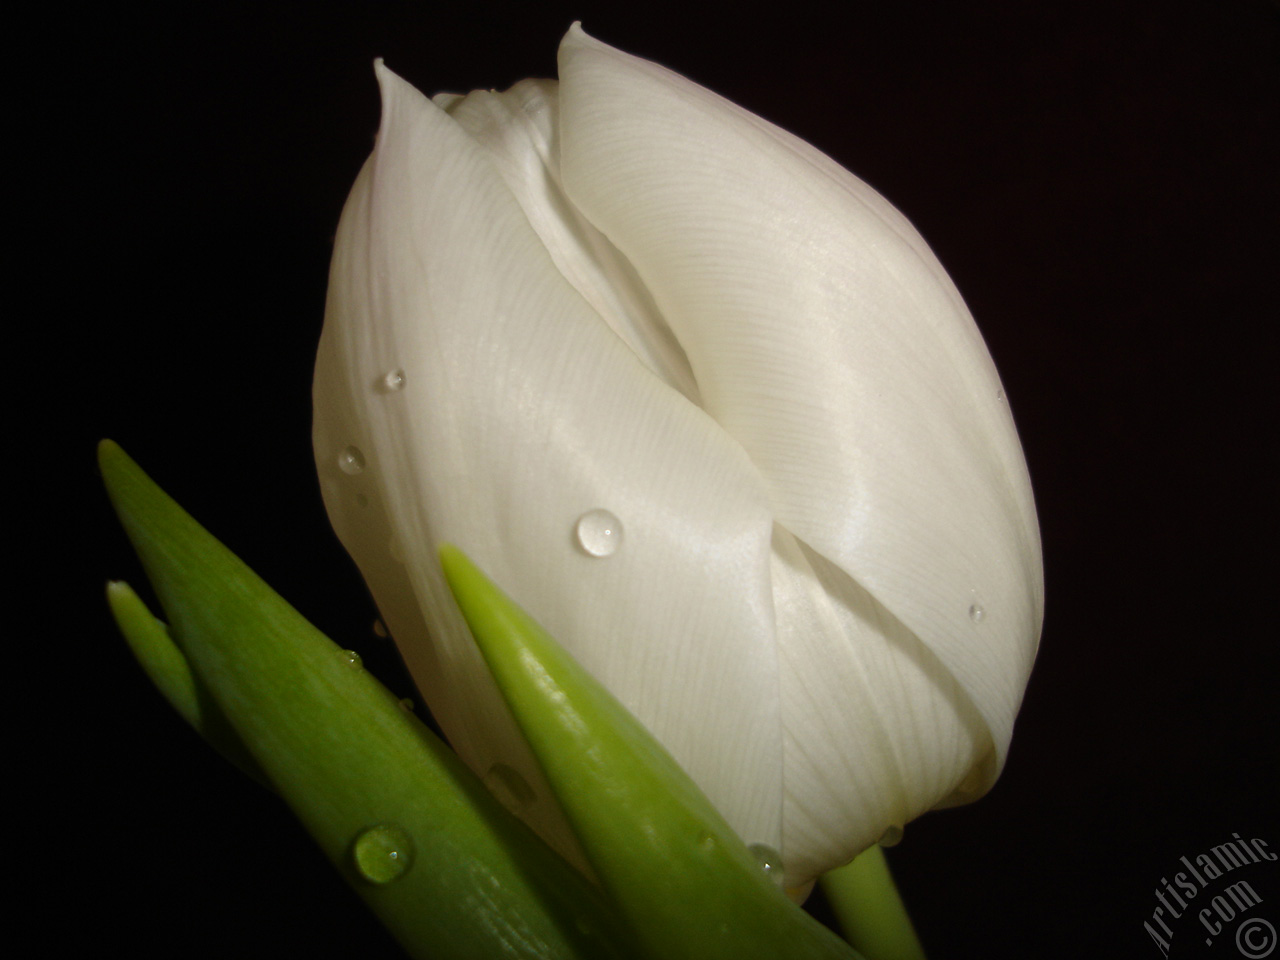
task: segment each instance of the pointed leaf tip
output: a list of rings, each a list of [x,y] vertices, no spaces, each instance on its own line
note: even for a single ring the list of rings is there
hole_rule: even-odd
[[[856,958],[850,947],[788,900],[693,782],[643,726],[526,613],[489,580],[456,546],[443,545],[438,550],[446,579],[496,681],[555,792],[594,870],[632,927],[641,955],[648,958],[697,957],[703,960],[763,958]]]
[[[116,623],[138,662],[151,681],[180,716],[226,759],[267,790],[273,789],[258,764],[192,669],[186,657],[173,641],[165,624],[153,616],[143,602],[125,581],[110,581],[107,586],[108,604]]]
[[[103,476],[115,508],[148,573],[169,619],[168,631],[125,585],[110,586],[107,593],[128,640],[182,713],[222,717],[344,878],[366,901],[411,956],[445,960],[492,956],[562,957],[571,960],[621,957],[613,912],[585,879],[502,807],[451,751],[354,660],[315,628],[148,478],[117,444],[103,440],[98,449]]]

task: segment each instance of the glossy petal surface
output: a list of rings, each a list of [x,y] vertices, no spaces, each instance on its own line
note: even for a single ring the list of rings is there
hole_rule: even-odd
[[[565,848],[573,847],[554,802],[464,629],[433,560],[439,542],[457,543],[662,741],[744,839],[780,848],[793,885],[842,862],[923,810],[979,796],[1002,765],[1038,638],[1042,599],[1038,536],[1030,488],[1012,420],[983,341],[952,283],[912,226],[875,192],[808,145],[668,70],[600,44],[574,27],[560,47],[560,81],[524,81],[507,92],[425,98],[380,65],[385,110],[376,150],[356,184],[339,229],[316,383],[316,455],[327,505],[431,706],[459,751],[481,774],[498,762],[521,772],[535,796],[524,815]],[[579,519],[606,510],[621,531],[602,555],[580,543]]]
[[[434,552],[439,541],[456,542],[659,737],[744,836],[776,846],[780,842],[782,737],[769,579],[771,520],[763,483],[742,449],[702,410],[654,376],[560,273],[488,154],[452,118],[383,68],[384,116],[377,147],[344,213],[332,267],[331,294],[317,369],[316,448],[323,489],[335,525],[363,572],[425,696],[459,753],[481,773],[497,762],[516,768],[535,788],[528,816],[554,836],[559,816],[446,591]],[[593,557],[577,543],[578,518],[595,509],[606,509],[622,522],[623,545],[608,558]],[[403,385],[392,393],[382,386],[386,371],[402,371]],[[344,471],[349,446],[361,450],[362,469]]]

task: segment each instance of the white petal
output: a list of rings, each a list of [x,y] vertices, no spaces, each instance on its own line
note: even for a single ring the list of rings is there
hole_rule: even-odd
[[[746,839],[780,843],[782,746],[770,581],[772,519],[763,482],[741,448],[629,346],[559,272],[492,153],[442,110],[380,66],[384,113],[376,151],[360,176],[339,226],[315,389],[315,447],[326,503],[340,536],[360,567],[428,702],[460,755],[482,774],[495,762],[513,766],[535,789],[527,817],[566,847],[556,811],[444,587],[435,550],[442,540],[458,544],[654,731]],[[613,512],[624,526],[621,546],[608,558],[593,558],[574,544],[576,519],[597,507]],[[363,451],[364,469],[349,474],[339,464],[349,445]],[[391,371],[404,377],[396,390],[386,384]]]
[[[626,258],[565,197],[559,173],[557,84],[553,81],[524,80],[506,92],[476,91],[465,97],[432,98],[438,104],[445,103],[451,116],[487,151],[561,273],[647,366],[696,404],[701,400],[685,354]]]
[[[964,694],[921,641],[834,564],[822,559],[780,527],[775,529],[774,590],[778,621],[786,758],[783,854],[789,883],[797,883],[848,861],[893,827],[900,827],[956,791],[978,758],[991,753],[991,743],[983,721]]]
[[[912,226],[869,187],[803,142],[661,67],[611,49],[574,28],[560,46],[561,172],[567,195],[630,261],[685,350],[705,408],[743,447],[764,477],[778,523],[810,551],[836,565],[929,653],[938,697],[948,702],[950,676],[981,717],[996,754],[981,772],[988,784],[1001,766],[1038,640],[1043,601],[1039,543],[1030,487],[1017,436],[986,347],[952,283]],[[788,734],[796,744],[811,737],[803,725],[822,712],[817,705],[808,712],[787,707]],[[783,652],[784,663],[823,656],[829,664],[841,663],[837,650]],[[954,710],[961,734],[944,723],[940,738],[970,737],[963,703]]]

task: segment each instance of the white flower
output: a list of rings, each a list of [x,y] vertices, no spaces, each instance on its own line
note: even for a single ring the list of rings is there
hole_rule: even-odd
[[[375,151],[358,177],[338,230],[315,384],[315,448],[326,506],[435,715],[460,755],[546,836],[576,856],[560,816],[449,595],[436,556],[441,541],[456,543],[651,729],[744,838],[780,850],[789,885],[802,885],[928,809],[968,801],[987,791],[1001,769],[1038,641],[1043,608],[1039,535],[1026,467],[995,368],[961,297],[918,233],[880,195],[809,145],[674,73],[596,42],[575,25],[559,47],[560,82],[525,80],[508,91],[426,98],[378,63],[384,113]]]

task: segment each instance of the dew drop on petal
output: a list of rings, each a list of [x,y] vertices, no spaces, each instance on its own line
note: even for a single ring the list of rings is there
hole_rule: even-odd
[[[747,849],[755,858],[768,878],[781,888],[784,878],[781,857],[777,850],[763,843],[754,843],[748,845]]]
[[[532,788],[520,773],[506,763],[494,763],[482,779],[492,795],[510,811],[517,812],[531,804],[536,797]]]
[[[412,837],[400,827],[390,824],[380,824],[363,831],[357,835],[352,846],[352,859],[360,875],[369,882],[381,885],[389,883],[404,875],[412,867],[413,855]]]
[[[611,556],[617,551],[622,539],[622,525],[615,515],[605,509],[595,509],[584,514],[578,519],[575,530],[578,543],[587,554],[600,558]]]
[[[345,448],[338,456],[338,466],[345,473],[349,475],[359,474],[365,467],[365,459],[363,453],[353,445]]]
[[[1003,389],[998,390],[996,397],[998,401],[1004,402],[1006,401],[1006,397]]]
[[[388,632],[384,623],[379,619],[375,619],[372,626],[372,630],[375,635],[381,638],[388,638]]]
[[[900,843],[904,835],[904,831],[902,827],[897,825],[890,825],[883,833],[878,842],[879,846],[884,847],[892,847]]]
[[[362,658],[355,650],[341,650],[340,655],[344,663],[352,669],[360,669],[362,666]]]
[[[981,623],[986,616],[986,612],[982,605],[975,602],[970,605],[968,612],[969,618],[975,623]]]
[[[382,389],[388,392],[397,392],[403,389],[405,380],[404,370],[396,369],[386,373],[381,381]]]
[[[415,709],[414,701],[410,698],[403,698],[399,700],[399,705],[402,710],[408,713],[413,713]]]

